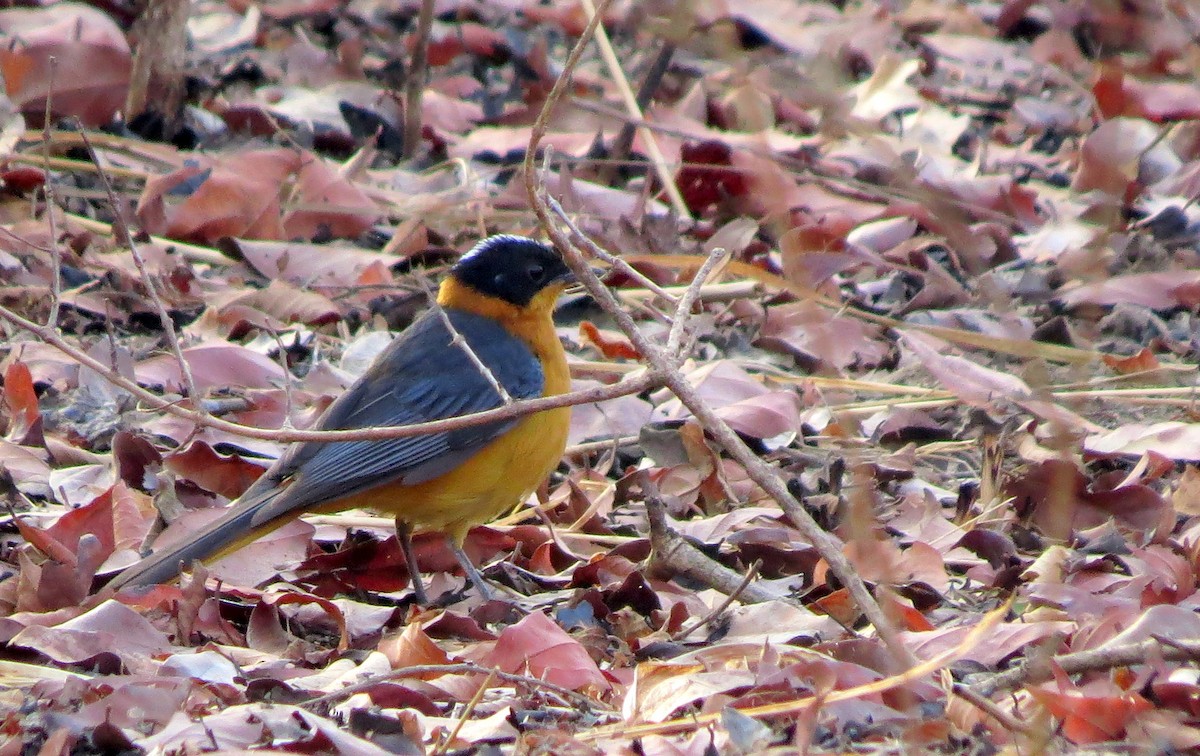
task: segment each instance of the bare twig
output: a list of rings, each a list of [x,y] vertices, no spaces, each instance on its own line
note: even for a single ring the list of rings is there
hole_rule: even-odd
[[[620,307],[615,297],[594,275],[579,251],[588,245],[587,237],[572,224],[568,223],[572,235],[569,241],[551,219],[544,188],[534,170],[534,157],[552,111],[565,90],[573,70],[600,18],[600,12],[593,15],[546,100],[533,128],[525,160],[525,180],[528,197],[542,227],[577,277],[606,313],[610,315],[650,365],[661,374],[664,382],[730,456],[744,468],[751,479],[778,502],[802,533],[827,562],[832,572],[846,588],[860,610],[886,644],[900,666],[911,667],[915,660],[892,623],[876,602],[841,549],[841,544],[809,515],[790,493],[784,481],[771,466],[759,458],[723,420],[674,367],[672,357],[642,334],[630,315]]]
[[[633,118],[641,120],[643,115],[631,87],[605,31],[602,24],[590,25],[600,52],[621,95],[626,109]],[[651,161],[675,212],[682,218],[690,218],[691,214],[676,184],[673,176],[664,156],[659,148],[654,133],[643,127],[639,127],[639,132]],[[591,20],[601,16],[591,0],[581,0],[582,6]]]
[[[418,278],[419,283],[427,298],[433,311],[437,313],[438,317],[451,335],[452,339],[451,344],[458,347],[495,392],[504,405],[511,405],[514,400],[487,365],[482,360],[454,325],[445,309],[441,306],[423,278]]]
[[[158,291],[153,277],[148,270],[144,260],[124,218],[121,207],[111,183],[82,124],[79,123],[80,136],[90,158],[97,167],[97,175],[108,199],[113,216],[112,227],[118,239],[130,252],[159,318],[169,345],[179,365],[182,379],[188,395],[194,402],[198,402],[200,395],[189,365],[184,355],[174,324]],[[203,410],[197,410],[197,414],[203,414]]]
[[[1169,648],[1175,649],[1185,656],[1188,660],[1195,661],[1200,660],[1200,644],[1189,645],[1189,641],[1180,640],[1168,637],[1159,633],[1153,633],[1151,638]]]
[[[705,284],[700,291],[700,301],[707,302],[718,302],[738,300],[761,294],[765,290],[758,282],[751,280],[734,280],[717,284]],[[621,295],[623,299],[636,301],[660,295],[654,292],[622,287]],[[673,301],[687,290],[687,286],[681,285],[661,287],[662,292]]]
[[[609,439],[602,439],[570,445],[564,450],[564,456],[569,457],[585,456],[596,452],[609,451],[636,444],[639,440],[639,436],[619,436]]]
[[[291,429],[292,425],[292,419],[294,415],[294,381],[288,361],[288,351],[280,335],[276,329],[272,327],[268,330],[275,341],[278,351],[279,363],[284,382],[284,408],[283,427]],[[203,402],[203,408],[206,412],[211,405],[207,402]]]
[[[263,429],[230,422],[180,406],[147,390],[110,367],[68,343],[55,331],[32,322],[0,306],[0,318],[47,343],[83,365],[95,371],[111,384],[125,390],[152,409],[159,410],[203,426],[242,437],[289,443],[300,441],[325,442],[379,440],[444,432],[491,422],[516,418],[550,409],[598,402],[638,393],[662,384],[661,378],[653,372],[628,377],[617,383],[564,394],[519,401],[491,410],[440,420],[404,426],[386,426],[349,430],[325,431],[281,430]]]
[[[686,637],[699,628],[708,624],[725,612],[728,608],[751,584],[757,576],[762,564],[761,560],[755,560],[751,565],[742,581],[725,599],[706,614],[687,626],[671,634],[672,638],[678,640]]]
[[[595,257],[605,261],[641,282],[648,290],[657,294],[674,308],[674,315],[668,318],[645,303],[634,302],[649,315],[670,324],[670,332],[667,349],[669,354],[675,355],[677,364],[683,361],[682,341],[691,311],[702,290],[720,264],[728,260],[729,256],[724,248],[714,248],[705,260],[689,285],[683,289],[682,299],[678,299],[620,258],[607,252],[586,237],[582,237],[589,251]],[[547,194],[546,201],[551,210],[566,224],[574,225],[560,203]]]
[[[678,302],[673,318],[666,345],[667,354],[676,356],[677,362],[681,362],[684,356],[681,352],[686,331],[686,324],[702,288],[722,263],[728,259],[729,253],[724,248],[716,247],[711,252]]]
[[[152,235],[148,237],[152,243],[171,247],[184,259],[190,262],[212,265],[227,265],[231,262],[229,256],[215,249],[187,243]],[[72,213],[64,213],[67,219],[87,230],[102,234],[114,233],[113,224],[107,223]]]
[[[842,551],[840,543],[820,526],[789,492],[784,482],[772,467],[758,457],[750,449],[673,366],[674,358],[644,336],[630,316],[620,308],[612,294],[593,276],[572,242],[583,235],[578,229],[571,227],[571,241],[551,224],[542,195],[536,194],[550,239],[564,252],[569,265],[603,309],[614,318],[636,348],[663,377],[664,382],[728,454],[744,468],[751,479],[776,500],[801,532],[828,563],[832,572],[847,589],[860,610],[876,630],[901,664],[911,665],[913,659],[893,625],[877,604]]]
[[[453,727],[442,742],[433,749],[434,756],[440,756],[445,753],[475,709],[478,705],[486,691],[496,677],[497,668],[493,668],[488,671],[488,675],[480,685],[457,718]]]
[[[636,98],[639,113],[645,110],[652,100],[669,66],[676,48],[675,42],[664,41],[641,82]],[[617,166],[629,157],[637,128],[632,121],[626,121],[614,141],[610,153],[610,161],[601,170],[599,175],[601,183],[606,183],[611,180]]]
[[[435,5],[434,0],[422,0],[419,12],[414,47],[405,84],[405,124],[403,152],[404,157],[410,159],[414,157],[421,142],[422,128],[422,100],[428,63],[428,47]]]
[[[49,72],[49,84],[44,113],[42,156],[44,162],[45,180],[43,186],[43,192],[46,202],[46,212],[50,233],[50,240],[52,275],[52,295],[47,322],[49,327],[57,330],[61,307],[61,295],[62,287],[61,272],[62,258],[59,246],[55,214],[58,202],[54,186],[50,164],[49,143],[51,131],[52,107],[57,69],[57,58],[52,56],[48,58]]]
[[[300,704],[304,708],[311,709],[366,691],[382,683],[405,678],[430,675],[465,674],[492,674],[497,678],[514,684],[543,689],[557,695],[565,702],[573,701],[589,709],[599,708],[599,704],[590,698],[573,690],[537,678],[500,671],[472,663],[463,663],[419,665],[399,668],[356,684],[310,699]]]
[[[797,283],[744,261],[732,260],[728,264],[729,273],[753,280],[773,290],[785,292],[854,318],[888,328],[917,330],[960,345],[1026,358],[1038,358],[1058,362],[1078,364],[1090,363],[1102,356],[1101,352],[1039,341],[992,335],[960,328],[909,323],[855,307],[806,285]],[[668,267],[693,267],[702,259],[694,255],[635,255],[628,255],[635,261],[644,259]]]
[[[750,603],[762,603],[775,600],[790,600],[780,593],[770,591],[757,584],[747,583],[743,576],[711,559],[672,529],[667,521],[665,504],[657,488],[645,470],[637,475],[646,507],[652,547],[651,562],[652,567],[664,567],[673,572],[685,575],[708,585],[732,598],[740,595],[743,601]]]
[[[1017,719],[992,701],[971,688],[961,684],[955,683],[951,689],[952,693],[978,709],[998,722],[1008,731],[1030,735],[1034,734],[1028,724]]]
[[[654,281],[620,257],[611,254],[596,245],[593,245],[588,249],[593,258],[600,260],[641,284],[645,289],[660,297],[671,306],[676,306],[676,298]],[[551,198],[556,213],[565,217],[566,212],[557,201]],[[550,162],[553,153],[551,149],[547,147],[546,154],[546,163]]]
[[[971,686],[980,695],[989,697],[999,691],[1028,686],[1052,679],[1055,666],[1070,675],[1086,672],[1146,664],[1152,659],[1162,659],[1168,661],[1195,661],[1200,659],[1200,641],[1181,641],[1173,638],[1170,644],[1164,643],[1160,639],[1152,637],[1137,643],[1123,646],[1107,647],[1024,661],[1012,669],[998,674]]]

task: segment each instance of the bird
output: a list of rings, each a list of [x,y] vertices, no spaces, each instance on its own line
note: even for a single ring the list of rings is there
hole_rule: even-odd
[[[560,463],[569,431],[569,406],[441,432],[382,440],[293,443],[222,515],[198,531],[135,562],[107,583],[113,590],[169,582],[195,560],[209,560],[232,552],[300,515],[363,508],[393,515],[417,603],[428,603],[410,540],[414,530],[442,531],[474,587],[487,599],[493,594],[461,546],[470,528],[493,519],[529,496]],[[551,319],[557,299],[575,277],[552,247],[522,236],[498,235],[483,239],[454,263],[439,287],[435,305],[388,345],[358,379],[333,401],[314,426],[320,430],[336,430],[421,423],[493,409],[509,401],[562,394],[571,390],[566,353]]]

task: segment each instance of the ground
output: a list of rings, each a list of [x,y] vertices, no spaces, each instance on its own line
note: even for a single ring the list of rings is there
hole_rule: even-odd
[[[247,749],[328,752],[708,753],[1185,751],[1199,747],[1197,570],[1200,553],[1200,425],[1196,421],[1200,119],[1200,10],[1190,3],[1028,2],[608,2],[593,28],[591,1],[167,3],[144,7],[68,4],[0,10],[5,104],[0,132],[0,472],[8,508],[0,534],[0,754]],[[488,602],[467,583],[439,533],[417,534],[417,556],[432,600],[418,606],[389,519],[361,510],[306,517],[171,584],[114,593],[104,583],[159,538],[184,537],[237,497],[421,311],[454,258],[493,232],[536,236],[603,274],[564,295],[556,319],[579,395],[562,464],[533,498],[469,534],[466,548],[498,595]]]

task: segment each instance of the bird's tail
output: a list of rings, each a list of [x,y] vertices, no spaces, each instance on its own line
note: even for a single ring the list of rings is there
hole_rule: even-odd
[[[180,539],[159,549],[118,574],[107,586],[116,590],[127,587],[144,586],[167,582],[179,575],[182,570],[196,560],[208,561],[234,551],[287,522],[290,518],[281,518],[257,525],[252,521],[269,499],[253,501],[239,501],[234,503],[227,512],[206,525],[197,532],[186,534]]]

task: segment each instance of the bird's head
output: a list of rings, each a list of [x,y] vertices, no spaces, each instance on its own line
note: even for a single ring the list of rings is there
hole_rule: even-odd
[[[498,300],[520,309],[551,310],[558,296],[567,285],[574,281],[574,276],[558,254],[549,246],[520,236],[496,235],[481,241],[459,259],[450,271],[450,280],[474,293]],[[444,285],[441,300],[446,294],[448,286]],[[455,302],[443,302],[445,306]]]

